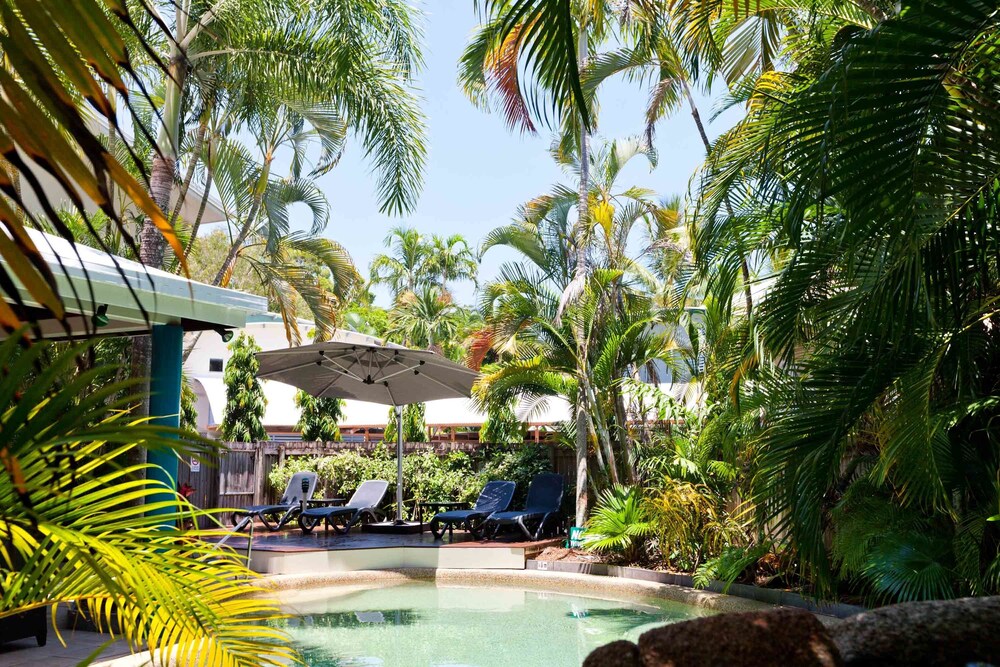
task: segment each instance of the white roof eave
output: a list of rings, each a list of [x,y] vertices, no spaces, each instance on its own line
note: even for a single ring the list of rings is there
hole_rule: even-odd
[[[61,238],[29,229],[29,234],[55,276],[58,292],[69,312],[89,316],[98,306],[106,304],[114,327],[122,331],[147,329],[147,317],[149,324],[195,324],[201,326],[244,327],[248,315],[267,310],[267,300],[263,297],[200,283],[160,270],[148,268],[137,262],[108,254],[96,249],[71,243]],[[18,281],[17,286],[26,306],[40,306]]]

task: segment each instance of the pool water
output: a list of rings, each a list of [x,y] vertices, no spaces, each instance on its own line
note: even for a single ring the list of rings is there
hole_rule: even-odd
[[[591,649],[618,639],[636,640],[640,634],[653,627],[710,614],[708,610],[665,600],[615,601],[557,593],[494,587],[452,587],[421,582],[376,589],[328,589],[328,594],[312,591],[307,599],[295,601],[285,608],[295,616],[287,620],[287,629],[309,665],[327,667],[422,667],[579,666]]]

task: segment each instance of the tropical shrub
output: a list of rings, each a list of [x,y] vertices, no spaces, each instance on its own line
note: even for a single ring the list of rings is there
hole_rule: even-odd
[[[426,405],[422,403],[415,403],[403,406],[403,426],[404,442],[427,442],[427,430],[425,422]],[[397,426],[395,408],[390,407],[385,430],[383,436],[383,442],[395,447],[396,441],[396,430]]]
[[[345,403],[342,399],[332,398],[317,398],[300,389],[295,395],[295,404],[301,411],[297,426],[303,440],[310,441],[337,442],[341,440],[341,435],[339,429],[339,422],[342,418]]]
[[[651,496],[649,508],[659,548],[664,557],[686,571],[694,571],[704,560],[715,556],[731,545],[747,543],[746,525],[724,509],[724,501],[706,485],[667,478],[660,489]]]
[[[330,496],[348,497],[366,479],[381,479],[390,483],[385,499],[387,505],[392,503],[395,497],[396,461],[394,451],[385,446],[379,446],[370,455],[354,451],[344,451],[321,457],[289,457],[283,465],[273,467],[268,477],[273,489],[283,489],[293,473],[306,470],[316,472],[318,476],[318,492]],[[441,458],[432,452],[406,454],[403,461],[404,483],[404,511],[411,512],[414,501],[437,500],[474,501],[485,482],[474,470],[472,459],[465,453],[455,452]]]
[[[708,559],[694,571],[693,581],[696,588],[707,588],[715,581],[721,581],[723,585],[723,593],[727,592],[730,586],[754,566],[771,551],[773,545],[767,542],[750,547],[731,546],[723,548],[719,554]]]
[[[486,405],[486,417],[481,427],[479,435],[480,442],[484,443],[513,445],[523,443],[525,430],[524,424],[517,416],[515,411],[516,401],[490,402]]]
[[[197,432],[197,423],[198,415],[196,406],[197,402],[197,397],[191,385],[190,380],[186,374],[182,376],[181,410],[180,415],[180,427],[188,431]]]
[[[646,542],[656,533],[656,526],[640,487],[627,487],[623,485],[613,485],[601,493],[589,519],[584,536],[584,545],[587,549],[615,555],[629,564],[636,563],[642,555]]]
[[[86,344],[46,358],[47,345],[40,343],[18,350],[23,338],[13,334],[0,345],[0,358],[7,360],[0,374],[0,536],[0,579],[3,583],[0,617],[73,601],[94,623],[124,639],[134,651],[153,649],[157,663],[236,665],[288,665],[295,655],[283,631],[268,623],[279,612],[276,604],[255,594],[264,592],[236,552],[199,539],[198,532],[177,530],[174,526],[211,515],[192,506],[173,489],[145,476],[151,465],[124,465],[132,449],[169,450],[184,456],[207,457],[215,445],[181,430],[152,425],[128,416],[136,381],[112,382],[116,368],[76,366],[87,353]]]
[[[256,442],[264,440],[268,437],[263,425],[263,418],[266,406],[266,401],[260,381],[257,376],[260,367],[254,353],[261,351],[253,337],[241,332],[229,345],[232,355],[226,364],[223,377],[226,388],[226,404],[223,420],[220,426],[220,434],[224,440],[232,442]]]
[[[488,449],[479,462],[464,452],[453,452],[441,457],[430,451],[408,454],[404,457],[405,503],[408,512],[414,500],[439,500],[474,501],[488,480],[510,480],[517,484],[513,506],[523,505],[530,479],[538,473],[551,471],[547,449],[543,446],[527,445],[510,449]],[[273,489],[284,489],[294,472],[312,471],[318,474],[318,494],[346,497],[367,479],[383,479],[390,483],[385,502],[390,503],[395,496],[396,462],[394,450],[383,442],[369,454],[350,450],[319,457],[288,457],[284,464],[273,468],[269,474],[269,481]],[[476,472],[477,462],[481,469]]]

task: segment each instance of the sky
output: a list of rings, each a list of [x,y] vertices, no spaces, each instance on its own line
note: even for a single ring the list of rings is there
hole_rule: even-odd
[[[416,228],[423,234],[462,234],[475,248],[491,229],[509,223],[520,204],[551,189],[558,181],[576,187],[548,155],[552,136],[542,128],[536,137],[509,131],[502,117],[475,108],[458,87],[456,76],[458,59],[477,21],[471,0],[429,0],[420,5],[425,15],[425,66],[417,82],[428,124],[428,152],[423,192],[414,211],[398,217],[380,214],[372,175],[357,142],[350,143],[340,165],[318,180],[330,203],[330,222],[325,234],[345,246],[364,276],[372,257],[384,250],[383,242],[390,228],[400,224]],[[643,160],[635,159],[621,176],[620,184],[648,187],[663,197],[687,192],[691,177],[705,154],[691,115],[685,109],[661,124],[657,130],[658,167],[653,172]],[[601,112],[598,136],[609,139],[635,135],[642,131],[646,91],[637,85],[613,80],[600,93]],[[487,252],[480,267],[481,280],[492,276],[503,261],[512,260],[514,254],[496,247]],[[739,113],[728,111],[708,126],[712,139],[736,122]],[[458,302],[469,305],[475,304],[475,290],[472,282],[450,286]],[[703,120],[708,123],[716,106],[712,99],[700,93],[696,98]],[[309,222],[305,210],[293,212],[293,222],[305,228]],[[389,306],[388,292],[379,289],[376,302]]]

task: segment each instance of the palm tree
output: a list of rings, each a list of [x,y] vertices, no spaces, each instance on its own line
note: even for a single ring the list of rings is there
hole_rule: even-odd
[[[996,206],[998,124],[990,72],[998,63],[994,50],[1000,30],[993,5],[965,0],[908,6],[897,16],[892,12],[871,30],[817,31],[817,44],[798,76],[778,75],[755,85],[748,118],[722,139],[707,162],[695,257],[701,265],[732,261],[734,238],[743,237],[778,256],[771,287],[762,301],[754,340],[737,351],[728,392],[753,398],[757,427],[745,433],[743,446],[758,453],[753,487],[762,522],[793,547],[822,592],[834,590],[843,580],[856,581],[875,600],[903,600],[1000,591],[996,509],[1000,500],[1000,451],[995,433],[998,326],[994,296],[1000,292]],[[729,192],[741,203],[742,215],[718,218],[711,214]]]
[[[476,283],[478,264],[474,253],[463,236],[458,234],[454,234],[447,237],[435,234],[431,238],[427,261],[427,271],[434,277],[443,292],[448,292],[447,282],[457,280],[470,280]]]
[[[579,82],[579,73],[589,61],[591,42],[600,43],[607,38],[614,9],[613,4],[605,1],[573,4],[568,2],[524,2],[520,0],[508,0],[504,2],[486,3],[488,16],[484,24],[475,32],[460,61],[459,81],[470,100],[482,108],[501,107],[509,127],[529,132],[535,132],[535,121],[540,119],[559,128],[564,148],[578,152],[577,205],[577,223],[574,235],[574,277],[565,287],[556,316],[560,318],[564,309],[581,293],[587,280],[590,221],[588,194],[590,189],[589,156],[593,100],[586,99]],[[577,524],[582,526],[587,514],[584,476],[586,472],[585,412],[582,408],[587,402],[580,397],[577,452]],[[550,123],[549,114],[540,108],[541,99],[549,99],[556,110],[557,123]],[[535,73],[535,77],[526,83],[521,81],[521,72]],[[581,340],[580,354],[585,353]]]
[[[430,250],[423,238],[415,229],[398,226],[392,228],[384,241],[384,246],[391,250],[391,254],[380,254],[375,256],[370,265],[370,281],[373,285],[384,284],[390,287],[394,301],[407,293],[414,293],[422,282],[429,277],[429,264]]]
[[[625,426],[617,419],[614,389],[630,377],[628,368],[644,365],[664,354],[670,341],[656,332],[657,316],[648,297],[629,291],[619,293],[622,303],[621,314],[612,316],[606,300],[615,282],[621,278],[621,270],[595,269],[580,299],[567,308],[564,317],[555,323],[561,292],[539,269],[510,264],[502,266],[498,280],[485,285],[482,308],[485,324],[472,341],[472,363],[481,362],[489,351],[498,356],[498,362],[483,366],[483,378],[477,385],[476,396],[484,408],[507,405],[514,401],[532,404],[549,396],[559,396],[570,402],[578,413],[580,396],[585,397],[587,417],[585,438],[592,431],[597,444],[594,453],[600,472],[614,483],[632,470],[633,453],[622,449],[622,442],[613,431]],[[583,331],[587,357],[577,354],[577,333]],[[595,484],[595,478],[586,475],[581,482]]]
[[[295,657],[285,635],[271,624],[276,605],[246,594],[261,590],[237,553],[196,538],[198,534],[164,526],[205,519],[217,523],[219,519],[190,505],[173,489],[154,481],[134,477],[135,468],[119,465],[131,448],[172,449],[184,456],[209,457],[215,446],[190,434],[133,420],[127,410],[136,381],[113,382],[114,367],[77,370],[90,345],[78,345],[48,356],[53,347],[40,343],[21,350],[19,336],[9,336],[0,346],[0,353],[10,366],[0,380],[0,394],[9,397],[0,414],[0,433],[7,471],[0,480],[0,529],[7,538],[0,542],[0,572],[5,582],[0,618],[73,601],[94,623],[126,640],[134,651],[152,649],[158,662],[168,654],[179,662],[233,665],[279,665]]]
[[[268,623],[278,608],[254,594],[253,575],[233,552],[208,545],[191,533],[164,528],[164,524],[206,517],[171,489],[143,477],[144,466],[121,466],[133,448],[170,449],[185,457],[210,454],[211,443],[127,418],[134,382],[111,383],[116,369],[92,368],[87,347],[79,344],[59,353],[33,340],[24,322],[37,329],[38,309],[25,309],[11,280],[3,280],[0,320],[9,333],[0,351],[8,366],[0,379],[0,431],[4,462],[0,483],[0,532],[7,536],[0,544],[0,576],[5,582],[0,616],[10,617],[29,610],[75,601],[99,626],[113,630],[136,650],[151,649],[157,659],[232,665],[284,664],[296,658],[284,635]],[[18,149],[7,151],[3,176],[11,183],[0,203],[12,241],[0,246],[0,254],[34,300],[69,331],[68,314],[54,288],[55,278],[24,228],[49,223],[53,232],[73,242],[80,230],[62,223],[51,193],[38,182],[35,170],[43,167],[61,185],[85,228],[92,224],[83,198],[89,199],[107,218],[105,229],[89,238],[105,250],[108,238],[138,255],[126,218],[134,210],[146,216],[183,264],[184,247],[167,217],[146,192],[142,161],[115,140],[105,145],[84,118],[94,112],[115,129],[119,105],[136,119],[144,102],[141,83],[130,31],[151,21],[145,5],[130,13],[130,3],[108,4],[89,0],[56,5],[16,2],[0,6],[0,47],[4,54],[0,124],[4,137]],[[22,187],[41,203],[40,214],[21,197]],[[142,73],[163,72],[154,61]],[[87,100],[87,113],[72,101]],[[147,514],[158,506],[170,513]]]
[[[453,302],[449,294],[436,285],[425,284],[416,291],[402,294],[389,314],[389,320],[386,336],[399,341],[408,346],[417,346],[429,349],[444,349],[453,339],[458,327],[458,308]]]
[[[186,118],[185,111],[197,96],[200,81],[214,81],[245,111],[266,106],[272,98],[332,106],[356,133],[379,174],[377,186],[384,210],[399,212],[411,207],[419,190],[424,155],[423,122],[407,84],[421,59],[413,11],[401,2],[391,0],[378,8],[366,5],[347,8],[331,0],[303,6],[280,1],[261,8],[255,0],[218,0],[206,3],[184,0],[178,5],[164,0],[146,4],[157,20],[149,22],[145,43],[162,45],[162,52],[153,54],[168,65],[163,84],[162,126],[157,135],[151,165],[150,195],[162,210],[168,210]],[[141,257],[149,266],[161,266],[164,248],[147,220],[140,238]],[[194,151],[192,160],[202,157]]]
[[[652,359],[637,351],[635,358],[607,356],[622,352],[614,344],[601,342],[624,326],[630,341],[642,340],[646,353],[659,348],[644,336],[631,337],[643,328],[638,319],[650,324],[655,316],[644,293],[656,283],[655,276],[640,262],[633,260],[628,252],[635,230],[644,226],[648,234],[665,223],[673,213],[660,208],[652,193],[638,188],[619,189],[617,181],[626,163],[642,155],[655,164],[655,154],[640,140],[632,139],[604,143],[589,156],[594,177],[588,196],[595,231],[588,233],[591,243],[583,250],[593,270],[601,275],[588,282],[587,299],[579,307],[565,310],[584,345],[558,352],[562,388],[572,386],[580,395],[569,398],[576,408],[578,419],[577,441],[586,444],[589,433],[593,433],[602,451],[602,468],[616,481],[620,472],[615,451],[628,450],[619,378]],[[487,324],[472,345],[475,363],[481,362],[487,349],[522,358],[521,344],[528,334],[519,332],[517,322],[527,322],[526,318],[554,318],[548,336],[572,334],[574,329],[566,330],[559,316],[561,297],[576,275],[575,258],[581,254],[570,215],[579,202],[575,190],[557,185],[550,194],[533,199],[521,208],[515,223],[495,230],[488,235],[480,252],[502,244],[520,252],[532,270],[516,265],[504,265],[500,279],[484,287],[482,311]],[[556,146],[552,152],[573,174],[578,172],[577,155],[564,153]],[[577,481],[586,494],[585,469]],[[551,313],[547,307],[554,292],[556,296]],[[524,296],[517,296],[517,290],[527,290]],[[643,315],[639,303],[647,304]],[[564,376],[574,378],[570,385]]]

